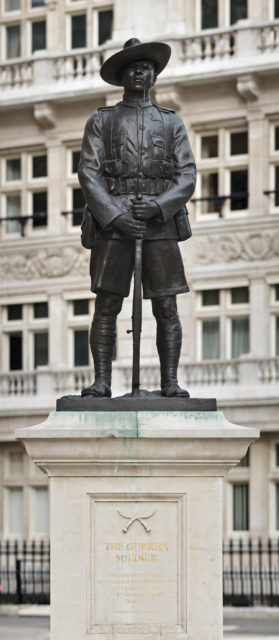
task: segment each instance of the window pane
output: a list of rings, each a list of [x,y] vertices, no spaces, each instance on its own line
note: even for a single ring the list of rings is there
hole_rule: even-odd
[[[249,454],[250,450],[248,449],[247,453],[237,466],[242,467],[249,467],[250,463],[250,458]]]
[[[276,355],[279,355],[279,316],[277,317],[276,318],[276,329],[275,327],[276,333],[275,337],[276,347]]]
[[[74,333],[74,366],[87,366],[89,363],[89,339],[88,330],[75,330]]]
[[[9,339],[9,370],[22,370],[22,336],[21,332],[17,333],[10,334]]]
[[[71,27],[72,25],[72,48],[77,48],[86,47],[86,14],[76,16],[72,16],[72,22]]]
[[[202,198],[209,198],[209,200],[202,201],[202,213],[209,213],[216,212],[218,209],[215,198],[218,193],[218,173],[211,173],[207,174],[202,174]]]
[[[7,309],[8,311],[8,321],[15,320],[21,320],[22,318],[22,305],[20,304],[15,304],[11,305],[8,305]]]
[[[48,316],[48,302],[37,302],[39,303],[34,303],[33,308],[34,319],[35,318],[47,318]]]
[[[78,169],[78,167],[80,156],[80,151],[73,151],[72,154],[72,173],[77,173]]]
[[[23,472],[23,453],[19,452],[10,452],[9,455],[9,475],[15,477],[21,476]]]
[[[33,220],[33,227],[46,226],[47,222],[47,192],[33,192],[33,215],[36,216]]]
[[[39,366],[43,366],[48,364],[48,332],[44,333],[38,333],[34,334],[34,368]]]
[[[6,196],[6,214],[8,218],[20,217],[21,213],[21,198],[20,194],[11,194]],[[6,232],[9,233],[20,232],[20,223],[15,220],[6,221]]]
[[[32,177],[35,178],[42,177],[46,177],[47,175],[47,157],[46,155],[43,155],[39,156],[33,156],[32,161]]]
[[[277,443],[276,446],[276,466],[279,466],[279,443]]]
[[[87,315],[89,312],[89,300],[87,299],[82,299],[80,300],[74,300],[73,303],[73,311],[74,315]]]
[[[206,290],[202,291],[202,306],[213,306],[219,305],[219,290],[215,289],[216,290]]]
[[[237,358],[241,355],[249,352],[249,318],[235,318],[231,320],[232,324],[232,333],[231,358]]]
[[[231,0],[230,5],[230,23],[233,24],[239,20],[248,18],[247,17],[247,0]]]
[[[83,210],[85,203],[84,197],[81,189],[79,188],[74,188],[72,192],[73,212],[72,223],[75,227],[81,225],[83,213]]]
[[[277,482],[276,487],[276,529],[279,529],[279,485]]]
[[[32,0],[31,3],[31,7],[33,8],[38,7],[45,6],[45,0]]]
[[[276,127],[275,127],[274,144],[274,146],[275,150],[279,150],[279,126],[278,126]]]
[[[275,194],[275,206],[279,208],[279,166],[276,166],[275,169],[275,188],[278,192],[278,193]]]
[[[275,18],[279,18],[279,0],[274,0],[274,16]]]
[[[232,155],[247,154],[248,152],[248,132],[246,131],[241,131],[243,132],[239,132],[231,133],[230,138],[230,154]]]
[[[19,158],[15,158],[6,161],[6,180],[9,181],[20,180],[21,178],[21,159]]]
[[[276,284],[275,287],[275,300],[278,301],[279,299],[279,284]]]
[[[37,50],[47,49],[46,48],[46,22],[44,19],[43,21],[35,22],[32,23],[32,53]]]
[[[8,500],[9,522],[9,533],[16,534],[23,534],[23,488],[12,488],[8,490]]]
[[[202,359],[204,360],[219,359],[220,355],[219,346],[219,320],[207,320],[202,322]]]
[[[20,1],[22,0],[5,0],[5,9],[7,12],[11,11],[20,10]]]
[[[202,136],[201,141],[201,157],[203,158],[207,158],[218,157],[218,136],[216,135],[211,135],[209,136]]]
[[[248,192],[247,194],[248,186],[248,170],[243,170],[231,171],[231,193],[234,197],[230,200],[230,207],[232,211],[237,210],[242,210],[248,208]],[[239,194],[239,196],[236,195]]]
[[[13,25],[15,26],[10,26],[6,28],[6,55],[7,59],[12,58],[20,57],[21,53],[20,42],[20,25]]]
[[[237,484],[233,485],[233,530],[238,531],[245,531],[249,529],[249,497],[248,484],[246,483],[244,484]]]
[[[202,18],[202,29],[214,28],[218,26],[218,0],[202,0],[201,4]]]
[[[112,36],[113,11],[111,10],[98,11],[98,44],[100,45],[111,38]]]
[[[249,288],[247,287],[236,287],[231,289],[231,303],[234,304],[238,304],[249,303]]]
[[[48,489],[45,487],[38,487],[33,489],[34,494],[33,509],[34,507],[33,519],[34,533],[41,534],[45,534],[49,533],[49,504]]]

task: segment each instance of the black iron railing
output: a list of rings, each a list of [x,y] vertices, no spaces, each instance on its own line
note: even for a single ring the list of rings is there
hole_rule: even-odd
[[[261,605],[279,607],[279,538],[275,540],[253,540],[231,539],[223,542],[223,591],[224,605],[239,606],[250,606]],[[48,541],[32,541],[28,542],[4,541],[0,543],[0,603],[31,604],[48,604],[50,600],[50,546]]]
[[[225,605],[240,606],[252,606],[256,605],[279,606],[279,538],[276,540],[244,540],[240,539],[224,541],[223,546],[223,596]]]
[[[6,603],[25,604],[48,604],[50,600],[50,546],[48,541],[26,541],[20,542],[7,540],[0,542],[0,604]]]

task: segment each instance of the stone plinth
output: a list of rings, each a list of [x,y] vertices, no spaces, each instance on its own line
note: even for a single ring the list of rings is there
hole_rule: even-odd
[[[16,437],[22,442],[33,461],[49,475],[51,499],[51,640],[176,640],[220,640],[222,636],[222,477],[244,456],[249,444],[259,436],[257,429],[239,427],[229,423],[220,412],[134,412],[52,412],[45,422],[37,426],[16,431]]]

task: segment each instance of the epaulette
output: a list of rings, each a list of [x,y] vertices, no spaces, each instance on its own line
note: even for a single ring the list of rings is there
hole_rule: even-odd
[[[155,106],[161,111],[167,113],[175,113],[175,110],[171,108],[168,108],[160,106],[154,104],[154,106]]]
[[[115,107],[113,106],[101,106],[103,107],[98,107],[97,111],[102,111],[111,110]]]

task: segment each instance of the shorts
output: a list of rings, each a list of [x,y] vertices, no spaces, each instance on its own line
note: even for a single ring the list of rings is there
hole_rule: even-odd
[[[188,285],[185,276],[181,254],[177,241],[170,239],[150,240],[143,241],[142,272],[143,298],[152,298],[177,294],[189,291]],[[134,271],[135,241],[130,239],[107,239],[99,236],[91,253],[90,269],[91,281],[91,290],[96,293],[100,289],[125,297],[129,295],[132,276]]]

